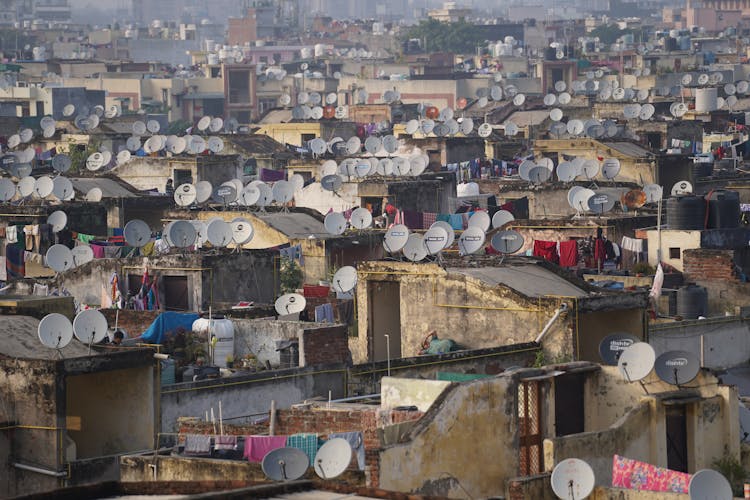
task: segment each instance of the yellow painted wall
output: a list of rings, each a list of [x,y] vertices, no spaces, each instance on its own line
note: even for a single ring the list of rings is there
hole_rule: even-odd
[[[661,246],[659,244],[659,235],[657,230],[647,230],[648,248],[648,263],[654,266],[658,265],[657,250],[661,247],[661,261],[666,263],[678,270],[682,272],[684,269],[682,258],[683,250],[700,248],[700,232],[701,231],[661,230]],[[674,259],[670,258],[669,248],[680,248],[680,259]]]
[[[285,143],[302,146],[302,134],[314,134],[316,138],[321,136],[321,125],[317,122],[301,123],[284,123],[266,124],[256,131],[257,134],[264,134],[283,144]]]

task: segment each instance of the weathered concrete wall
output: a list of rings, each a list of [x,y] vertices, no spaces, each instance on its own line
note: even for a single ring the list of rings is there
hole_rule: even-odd
[[[654,266],[658,265],[657,251],[660,247],[661,249],[661,261],[673,267],[679,271],[684,271],[683,258],[682,254],[683,250],[700,248],[701,231],[661,230],[661,247],[659,245],[658,231],[654,230],[647,231],[648,243],[648,263]],[[669,248],[676,248],[680,249],[680,258],[670,258]]]
[[[163,387],[161,394],[161,432],[173,432],[178,418],[187,416],[202,417],[213,407],[215,414],[218,410],[218,402],[222,401],[223,417],[237,423],[250,422],[254,416],[268,412],[272,400],[276,401],[278,408],[285,408],[309,398],[321,397],[327,400],[330,392],[334,400],[345,396],[345,368],[330,367],[322,371],[317,371],[313,368],[303,368],[256,373],[225,378],[178,384]]]
[[[463,497],[467,494],[473,498],[491,497],[504,490],[504,481],[518,474],[518,456],[515,445],[516,439],[517,414],[514,403],[516,393],[510,377],[495,377],[458,385],[444,395],[444,399],[432,407],[418,423],[408,442],[384,448],[380,454],[380,485],[383,489],[439,496]],[[467,467],[467,464],[483,465]]]
[[[316,210],[322,214],[326,214],[330,210],[341,212],[355,207],[360,206],[361,202],[358,193],[358,183],[347,182],[335,193],[323,189],[320,183],[316,182],[306,186],[295,194],[295,202],[296,206],[310,208]]]
[[[702,351],[703,367],[719,370],[747,363],[750,358],[750,321],[739,317],[721,317],[712,319],[684,321],[649,325],[649,342],[654,348],[657,355],[670,350],[682,350],[693,353],[700,357]]]
[[[274,302],[279,293],[279,261],[275,253],[266,251],[253,251],[240,253],[209,255],[203,256],[202,267],[211,269],[210,273],[203,270],[203,280],[202,301],[214,304],[214,307],[230,307],[241,300],[269,304]],[[202,306],[200,302],[195,307]]]
[[[708,303],[709,315],[713,316],[717,315],[734,314],[738,313],[737,308],[740,307],[750,306],[750,283],[738,283],[734,282],[711,280],[713,281],[695,280],[695,283],[706,288],[708,292]]]
[[[128,162],[112,169],[113,174],[140,190],[156,189],[160,192],[164,192],[167,179],[174,178],[174,170],[186,170],[190,172],[193,184],[206,179],[215,187],[234,178],[241,178],[241,169],[237,156],[231,155],[223,155],[207,157],[134,157]]]
[[[68,417],[79,417],[81,421],[81,431],[70,430],[68,434],[76,444],[76,459],[85,459],[125,452],[149,449],[154,445],[154,369],[150,366],[133,368],[66,377],[66,413]]]
[[[155,458],[153,454],[124,456],[120,458],[120,476],[122,482],[181,481],[210,481],[219,478],[228,478],[251,481],[264,481],[265,477],[260,464],[245,461],[223,460],[216,460],[197,458],[175,457],[159,455]]]
[[[451,383],[447,381],[427,380],[387,377],[381,378],[381,408],[390,409],[400,406],[416,406],[421,412],[426,412],[429,408]]]
[[[603,338],[616,332],[627,332],[641,339],[645,338],[644,309],[624,309],[622,310],[615,310],[592,312],[581,314],[577,324],[579,337],[578,354],[578,359],[597,362],[601,361],[598,346]]]

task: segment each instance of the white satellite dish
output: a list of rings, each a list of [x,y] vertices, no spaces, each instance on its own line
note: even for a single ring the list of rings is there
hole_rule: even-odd
[[[280,315],[286,315],[299,313],[306,308],[306,300],[304,296],[294,293],[288,293],[279,297],[275,302],[275,310]]]
[[[19,133],[19,137],[21,142],[23,143],[27,143],[32,140],[32,139],[34,135],[33,130],[26,128],[27,129],[22,129]]]
[[[365,229],[370,227],[372,223],[372,214],[365,208],[361,207],[352,211],[350,218],[350,222],[353,227],[360,230]]]
[[[474,127],[474,123],[471,118],[465,117],[460,123],[459,129],[461,133],[467,136],[473,132]]]
[[[213,117],[209,125],[209,131],[213,133],[217,133],[221,132],[224,126],[224,122],[222,118],[220,117]]]
[[[423,156],[414,156],[409,160],[410,168],[410,172],[412,176],[416,177],[422,174],[425,170],[427,166],[427,162]]]
[[[68,117],[72,116],[75,112],[75,106],[72,104],[68,104],[63,107],[62,113],[64,117]]]
[[[146,124],[141,121],[135,121],[132,126],[132,131],[135,137],[136,136],[141,136],[145,135],[147,131],[147,127]]]
[[[348,154],[353,155],[359,153],[361,148],[361,141],[358,136],[353,136],[346,141],[346,150]]]
[[[0,202],[4,202],[12,200],[16,193],[16,186],[10,179],[4,178],[0,178]]]
[[[485,138],[489,137],[492,133],[492,127],[489,123],[485,122],[478,127],[477,132],[480,137]]]
[[[644,120],[648,120],[653,117],[655,111],[655,107],[649,103],[645,103],[641,108],[639,115],[639,119]]]
[[[237,245],[243,245],[248,243],[254,238],[254,229],[252,223],[244,217],[239,217],[232,220],[230,224],[232,232],[232,240]]]
[[[671,195],[674,196],[690,194],[694,191],[692,185],[689,181],[683,180],[674,184],[671,191]]]
[[[501,228],[506,224],[515,220],[514,215],[510,212],[506,210],[498,210],[492,217],[492,228]]]
[[[382,141],[383,147],[387,153],[391,154],[395,152],[398,148],[398,140],[395,136],[391,135],[386,135]]]
[[[192,136],[187,146],[188,148],[188,152],[194,155],[201,154],[207,149],[207,145],[205,140],[203,137],[195,135],[196,136]]]
[[[550,93],[545,95],[543,99],[543,103],[547,106],[554,106],[557,102],[557,96],[554,94]]]
[[[233,240],[233,233],[232,226],[227,222],[219,218],[217,218],[210,221],[207,225],[206,232],[207,240],[213,247],[222,248],[228,246]]]
[[[599,172],[600,166],[597,160],[589,159],[584,161],[581,167],[581,174],[588,180],[594,179]]]
[[[73,327],[69,319],[65,316],[59,313],[52,313],[47,315],[38,323],[38,336],[41,343],[48,348],[57,349],[61,349],[68,345],[73,337]]]
[[[340,235],[344,233],[346,229],[347,225],[347,221],[343,214],[336,212],[331,212],[326,215],[324,221],[324,226],[326,230],[329,234],[336,235]]]
[[[305,452],[297,448],[285,447],[268,452],[263,459],[262,464],[262,469],[264,473],[269,479],[277,481],[293,481],[302,477],[307,470],[310,464],[309,458]]]
[[[74,264],[73,256],[70,250],[67,246],[60,244],[55,244],[48,249],[45,256],[46,265],[50,268],[59,273],[64,272],[72,268]]]
[[[195,184],[196,192],[196,203],[201,204],[207,202],[211,197],[213,193],[213,188],[210,182],[203,180]]]
[[[554,122],[559,122],[563,117],[563,112],[561,109],[557,108],[553,108],[549,113],[550,119]]]
[[[129,151],[134,152],[138,151],[141,147],[141,142],[139,137],[135,136],[130,136],[126,141],[126,146]]]
[[[515,123],[511,122],[506,122],[504,126],[505,134],[507,136],[511,137],[515,136],[519,132],[519,128],[518,127]]]
[[[615,178],[619,174],[621,166],[620,161],[615,158],[608,158],[603,161],[601,169],[602,175],[607,179],[611,180]]]
[[[99,311],[95,309],[88,309],[77,314],[73,321],[73,331],[77,339],[85,344],[95,344],[101,342],[107,336],[108,328],[108,324],[105,316]]]
[[[523,94],[518,94],[513,97],[513,103],[514,105],[519,107],[523,105],[525,101],[525,95]]]
[[[85,194],[84,200],[88,202],[96,203],[102,201],[103,193],[101,189],[97,187],[93,187]]]
[[[422,133],[426,135],[432,133],[434,130],[436,125],[434,120],[430,119],[425,119],[421,122],[420,126]]]
[[[351,266],[343,266],[337,270],[332,279],[332,286],[335,291],[343,293],[346,293],[354,289],[358,281],[357,272],[355,268]]]
[[[562,92],[566,90],[567,86],[565,81],[559,80],[561,81],[556,81],[554,85],[555,91],[560,92]]]
[[[465,230],[464,230],[459,238],[458,243],[459,251],[460,255],[467,255],[476,253],[481,249],[485,241],[485,232],[479,227],[473,226],[475,227],[469,227]]]
[[[408,236],[406,243],[402,249],[402,253],[412,262],[418,262],[424,259],[428,255],[428,250],[424,242],[424,239],[422,235],[417,233],[413,233]]]
[[[595,484],[595,476],[593,470],[589,464],[582,460],[575,458],[569,458],[563,460],[554,467],[550,480],[553,491],[557,497],[563,500],[575,500],[587,498],[593,491]]]
[[[558,99],[559,104],[564,106],[570,104],[572,98],[570,94],[566,92],[561,92],[563,93],[559,94]]]
[[[100,169],[103,165],[103,161],[104,159],[102,153],[96,152],[88,156],[86,163],[86,168],[91,171],[96,171]]]
[[[137,247],[139,248],[145,246],[150,241],[151,235],[151,230],[147,223],[138,219],[134,219],[125,224],[123,231],[123,235],[128,245],[132,247]]]
[[[21,178],[17,185],[19,195],[23,198],[31,196],[34,191],[36,183],[35,179],[30,176],[26,176]]]
[[[558,179],[562,182],[572,182],[577,175],[576,167],[570,162],[565,161],[559,164],[556,170],[557,175]]]
[[[688,488],[689,496],[691,500],[730,500],[734,498],[731,486],[727,479],[720,473],[711,469],[701,469],[691,476]]]
[[[642,380],[652,371],[656,357],[654,349],[648,343],[642,342],[637,342],[623,350],[618,360],[618,368],[622,377],[627,381],[632,382]]]
[[[348,467],[352,459],[352,450],[351,446],[347,440],[342,438],[333,438],[325,442],[318,451],[315,457],[313,466],[316,473],[319,477],[325,480],[332,479],[342,474]]]
[[[282,204],[282,205],[288,203],[294,199],[295,186],[288,181],[281,180],[274,183],[272,190],[273,199],[275,199],[277,203]]]
[[[488,213],[484,211],[477,211],[470,217],[468,223],[468,227],[477,227],[481,229],[485,233],[489,228],[491,223],[491,219]]]
[[[213,136],[208,139],[207,144],[208,149],[213,153],[217,154],[224,150],[224,143],[221,137]]]
[[[368,136],[365,141],[365,150],[371,154],[375,154],[382,146],[382,142],[380,138],[376,136]]]
[[[398,176],[402,176],[409,175],[411,168],[411,162],[407,158],[401,157],[395,157],[393,160],[393,171],[394,175]]]
[[[158,121],[151,119],[153,120],[148,120],[146,124],[146,130],[151,133],[153,134],[157,134],[158,133],[160,129],[160,125]]]
[[[418,120],[414,119],[413,119],[406,123],[406,125],[405,130],[407,134],[412,135],[416,133],[419,129],[420,128],[420,124]]]
[[[532,169],[536,167],[536,164],[531,160],[525,160],[519,165],[518,172],[521,179],[526,181],[530,181],[529,173]]]
[[[183,220],[179,220],[171,223],[168,227],[167,236],[172,245],[178,248],[186,248],[191,246],[196,242],[197,236],[197,232],[194,226],[190,222]]]
[[[546,167],[537,165],[531,169],[528,173],[529,181],[537,185],[541,184],[549,180],[552,172]]]
[[[255,205],[261,197],[261,192],[257,185],[249,184],[244,186],[239,195],[238,201],[241,205],[249,207]]]
[[[423,241],[428,254],[431,255],[435,255],[447,247],[450,241],[448,233],[444,227],[433,224],[424,234]]]
[[[393,254],[402,250],[406,244],[409,236],[409,230],[404,224],[396,224],[387,230],[384,237],[383,244],[386,252]]]
[[[54,130],[56,126],[56,122],[52,116],[47,115],[43,117],[40,121],[40,128],[43,130],[49,129],[53,129]]]
[[[93,250],[90,245],[86,244],[79,244],[72,249],[71,252],[73,259],[73,266],[76,267],[86,264],[94,259],[94,255]]]
[[[596,194],[593,190],[586,188],[581,188],[576,190],[572,195],[569,190],[569,196],[572,196],[572,202],[571,206],[577,211],[584,212],[590,210],[589,205],[589,199]]]
[[[205,132],[203,131],[207,130],[211,123],[212,117],[208,116],[204,116],[198,121],[197,125],[197,129],[201,132]]]
[[[197,197],[197,191],[194,185],[189,183],[185,183],[178,186],[175,190],[173,195],[175,201],[178,206],[188,206],[195,202]]]
[[[646,196],[646,203],[655,203],[662,199],[663,193],[663,189],[660,185],[656,184],[648,184],[643,187],[643,191]]]
[[[43,199],[52,194],[53,186],[53,182],[51,178],[46,176],[42,176],[35,180],[34,192],[38,197]]]
[[[582,121],[577,119],[569,120],[566,126],[567,132],[571,135],[579,135],[583,133],[584,129],[584,125]]]

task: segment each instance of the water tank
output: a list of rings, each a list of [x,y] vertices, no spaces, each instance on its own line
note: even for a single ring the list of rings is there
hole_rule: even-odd
[[[680,36],[678,40],[679,42],[679,50],[684,51],[689,51],[691,47],[691,38],[688,36]]]
[[[161,385],[168,385],[176,383],[176,367],[174,359],[169,359],[160,361],[161,381]]]
[[[717,109],[717,98],[718,96],[716,87],[712,87],[708,88],[700,88],[695,90],[695,112],[710,112]]]
[[[264,47],[266,44],[265,40],[256,40],[255,42],[255,46],[258,47]]]
[[[557,59],[556,55],[557,51],[556,49],[551,47],[547,47],[544,52],[545,56],[545,60],[552,61],[553,61]]]
[[[628,33],[622,36],[622,38],[623,42],[627,45],[633,45],[634,41],[634,36],[632,33]]]
[[[671,37],[665,39],[665,50],[669,52],[677,50],[678,44],[676,39]]]
[[[691,195],[684,195],[672,197],[667,200],[667,225],[669,229],[678,230],[700,230],[704,229],[706,209],[706,202],[702,197]]]
[[[669,37],[673,39],[675,39],[679,37],[680,31],[676,29],[673,29],[669,31]]]
[[[498,44],[498,56],[512,56],[513,54],[513,46],[510,44],[502,43],[504,44]]]
[[[705,195],[708,202],[708,229],[715,229],[735,228],[739,227],[740,219],[740,204],[739,195],[736,191],[722,190],[717,190]]]
[[[700,316],[706,316],[708,311],[708,294],[706,288],[692,284],[677,289],[677,304],[676,311],[677,315],[685,319],[696,319]]]
[[[713,172],[713,162],[694,162],[692,168],[692,180],[697,180],[697,179],[711,176]]]
[[[512,45],[515,40],[513,36],[505,36],[503,41],[504,41],[505,44]]]
[[[214,355],[213,364],[220,367],[226,367],[227,356],[234,356],[234,326],[231,320],[220,318],[216,319],[200,318],[192,323],[192,332],[199,333],[214,336],[217,340],[214,347]]]

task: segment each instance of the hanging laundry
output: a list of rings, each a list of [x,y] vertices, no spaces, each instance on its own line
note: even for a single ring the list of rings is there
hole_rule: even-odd
[[[313,464],[315,456],[319,448],[319,440],[317,434],[303,433],[295,434],[287,437],[285,446],[299,449],[306,453],[309,458],[311,464]]]
[[[330,303],[326,303],[316,307],[315,310],[315,322],[322,322],[335,323],[334,319],[333,308]]]
[[[93,252],[94,258],[99,259],[101,259],[105,257],[104,246],[99,245],[95,244],[90,244],[90,246]]]
[[[15,243],[18,241],[18,237],[17,226],[11,225],[6,227],[6,239],[7,243]]]
[[[287,443],[287,436],[261,436],[254,435],[245,437],[244,458],[251,462],[261,463],[266,454],[276,449],[284,447]]]
[[[216,435],[215,438],[214,450],[232,450],[236,449],[237,445],[237,436],[229,435]]]
[[[424,229],[428,229],[432,226],[431,225],[435,223],[437,219],[437,213],[423,212],[422,215],[423,220],[422,221],[422,228]]]
[[[363,437],[363,433],[360,431],[354,431],[352,432],[333,433],[328,436],[329,439],[341,438],[346,440],[350,445],[357,459],[358,466],[359,470],[365,470],[365,450]]]
[[[24,250],[13,244],[8,244],[6,247],[6,272],[8,280],[19,279],[23,279],[25,276],[25,271]]]
[[[404,225],[406,225],[409,229],[413,230],[418,229],[423,229],[422,222],[422,214],[416,211],[403,209],[403,213]]]
[[[578,243],[574,240],[560,242],[559,247],[559,265],[563,267],[575,267],[578,263]]]
[[[186,455],[206,455],[210,454],[211,437],[209,435],[191,434],[186,434],[185,445],[184,451]]]
[[[534,240],[533,249],[533,256],[540,257],[544,258],[544,259],[554,263],[558,263],[559,261],[557,250],[557,242],[538,240]]]

